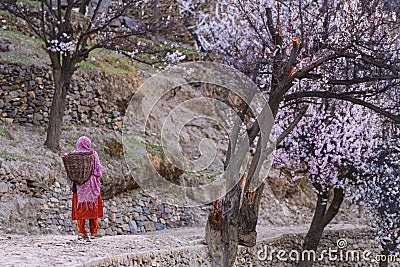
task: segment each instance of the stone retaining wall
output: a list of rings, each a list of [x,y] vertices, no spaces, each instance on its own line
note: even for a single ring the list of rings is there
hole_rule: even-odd
[[[115,74],[111,75],[106,72],[98,70],[78,70],[72,78],[71,87],[68,93],[64,119],[65,124],[75,123],[78,124],[85,124],[106,126],[111,129],[119,129],[122,124],[122,117],[128,101],[133,93],[140,83],[140,79],[128,74]],[[0,119],[4,121],[32,125],[46,125],[49,119],[52,98],[54,94],[54,88],[50,68],[35,65],[29,66],[21,64],[0,62]]]
[[[77,234],[76,221],[71,221],[72,199],[72,194],[61,165],[59,155],[43,149],[42,154],[46,157],[38,158],[22,158],[17,154],[11,153],[7,156],[0,154],[0,233],[39,234]],[[207,217],[207,211],[200,208],[184,208],[165,204],[158,196],[152,196],[138,189],[134,189],[124,193],[120,193],[103,200],[104,217],[100,221],[100,234],[108,235],[131,234],[184,226],[191,226],[202,225]],[[109,166],[103,161],[104,166],[109,175]],[[40,160],[43,164],[37,164],[36,160]],[[5,152],[1,149],[0,153]]]
[[[332,230],[326,230],[320,242],[316,255],[318,259],[314,265],[315,267],[336,266],[368,266],[366,261],[362,259],[362,253],[367,250],[371,251],[374,254],[380,254],[380,248],[375,239],[374,233],[366,227],[365,229],[347,230],[336,231]],[[296,265],[297,261],[292,260],[297,257],[301,257],[302,245],[305,236],[304,232],[299,234],[285,235],[272,240],[265,240],[261,242],[254,248],[242,248],[238,257],[237,262],[239,266],[266,266],[275,266],[279,267]],[[281,250],[286,253],[279,258],[277,253]],[[345,254],[349,251],[355,251],[354,258],[351,257],[352,254]],[[340,244],[341,249],[338,248],[338,239]],[[359,259],[355,258],[359,255]]]
[[[103,235],[125,235],[185,226],[192,226],[201,225],[200,218],[206,218],[205,212],[198,208],[191,208],[191,209],[173,206],[164,203],[156,196],[154,197],[140,190],[135,190],[131,192],[121,194],[109,200],[103,200],[103,205],[104,217],[99,220],[100,226],[99,233]],[[56,181],[39,200],[40,203],[38,211],[33,221],[38,224],[32,223],[32,229],[36,227],[36,231],[45,234],[55,233],[66,234],[77,234],[77,227],[75,221],[71,221],[72,200],[72,195],[68,184]]]
[[[330,230],[325,232],[319,247],[319,251],[332,249],[332,251],[338,251],[330,258],[326,253],[324,258],[317,261],[314,266],[377,266],[377,262],[370,262],[363,260],[357,260],[357,255],[361,255],[364,251],[371,250],[371,256],[380,254],[380,249],[375,240],[372,232],[366,229],[361,229],[334,231]],[[174,250],[136,253],[116,256],[111,258],[106,258],[81,265],[81,267],[88,267],[101,266],[105,267],[142,266],[189,266],[193,267],[198,266],[211,266],[208,256],[206,245],[195,245],[195,246]],[[236,261],[235,266],[269,266],[280,267],[295,266],[296,261],[284,260],[277,260],[277,251],[282,250],[288,253],[292,250],[301,251],[301,240],[303,240],[305,233],[299,234],[283,234],[275,238],[259,241],[257,246],[253,248],[248,248],[240,247]],[[340,239],[346,240],[347,244],[342,250],[337,250],[337,240]],[[268,256],[265,260],[262,253],[266,248],[268,252]],[[349,254],[346,259],[346,252],[355,251],[354,254]],[[400,266],[398,263],[393,263],[388,266]],[[270,257],[272,250],[275,250],[272,257]],[[354,258],[350,257],[355,254]]]

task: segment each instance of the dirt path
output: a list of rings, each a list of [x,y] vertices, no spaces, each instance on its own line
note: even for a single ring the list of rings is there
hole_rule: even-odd
[[[90,243],[86,242],[78,241],[76,236],[68,235],[40,235],[36,236],[4,235],[0,236],[0,265],[21,267],[26,266],[34,267],[53,266],[77,266],[94,261],[98,261],[104,258],[108,258],[123,254],[133,254],[151,251],[180,249],[202,244],[204,239],[204,228],[179,228],[153,232],[145,234],[118,236],[107,236],[92,240]],[[258,227],[259,236],[257,240],[274,239],[283,234],[304,233],[307,229],[307,225],[292,227]],[[336,224],[337,225],[328,226],[326,230],[344,230],[365,227],[356,225]]]

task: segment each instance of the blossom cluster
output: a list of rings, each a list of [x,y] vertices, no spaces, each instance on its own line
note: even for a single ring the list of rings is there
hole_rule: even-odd
[[[313,82],[323,86],[333,79],[338,80],[354,79],[379,73],[371,73],[377,69],[367,67],[370,61],[366,61],[364,57],[376,57],[389,64],[398,64],[400,46],[398,42],[399,37],[396,29],[398,22],[395,11],[384,7],[386,1],[367,1],[355,0],[325,1],[321,0],[291,1],[286,2],[267,0],[250,1],[246,0],[217,0],[211,13],[196,9],[199,5],[199,0],[180,0],[182,14],[191,14],[195,22],[192,26],[202,47],[205,51],[213,54],[216,59],[233,66],[247,74],[255,75],[262,88],[270,90],[273,73],[281,73],[287,60],[291,55],[294,37],[298,41],[301,47],[294,65],[296,71],[316,62],[331,52],[348,50],[352,55],[352,62],[358,66],[352,73],[348,72],[347,64],[343,58],[333,59],[332,69],[318,72]]]
[[[314,183],[321,185],[323,189],[333,186],[340,185],[346,177],[362,171],[368,168],[366,161],[374,152],[376,129],[374,126],[374,115],[363,108],[338,101],[331,100],[317,105],[311,105],[308,110],[308,114],[299,122],[297,126],[279,146],[275,154],[275,167],[288,169],[293,179],[297,179],[304,176],[311,180]],[[286,129],[292,120],[291,111],[282,110],[278,115],[277,128],[278,135]],[[302,169],[302,173],[297,172]]]
[[[398,133],[384,137],[381,143],[375,150],[375,155],[370,157],[368,161],[369,166],[356,182],[356,187],[354,191],[357,191],[353,198],[365,207],[372,214],[374,226],[385,250],[389,252],[399,251],[400,247],[400,135]]]
[[[185,59],[186,57],[183,53],[178,50],[177,50],[173,52],[172,53],[168,52],[165,57],[166,57],[166,59],[172,63],[177,63]]]
[[[52,52],[59,53],[62,55],[67,55],[67,53],[74,50],[75,46],[73,42],[71,41],[66,42],[57,40],[49,40],[48,43],[47,49]]]

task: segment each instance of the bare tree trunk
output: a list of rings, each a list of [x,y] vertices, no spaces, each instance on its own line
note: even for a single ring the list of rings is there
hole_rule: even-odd
[[[209,215],[207,222],[206,227],[205,239],[207,244],[212,267],[216,267],[221,266],[222,258],[222,244],[221,229],[222,225],[217,225],[217,223],[213,221],[213,213],[212,211]]]
[[[392,243],[384,243],[386,244],[381,243],[382,248],[381,255],[387,256],[385,261],[380,261],[379,263],[379,267],[388,267],[389,265],[389,256],[391,255],[390,251],[395,251],[397,250],[397,246],[395,242],[390,242]]]
[[[326,210],[326,203],[324,206],[323,202],[328,200],[327,193],[323,195],[318,194],[318,198],[316,207],[314,213],[312,222],[306,236],[304,240],[303,251],[307,250],[310,251],[316,251],[319,242],[323,232],[323,228],[321,222]],[[312,266],[312,259],[303,259],[299,263],[298,267],[308,267]],[[309,253],[305,255],[310,255]]]
[[[239,213],[241,193],[240,185],[239,181],[226,195],[221,203],[222,207],[222,210],[215,209],[215,206],[208,219],[206,227],[206,241],[208,245],[210,259],[213,267],[223,266],[224,267],[228,267],[233,266],[236,258],[239,241]]]
[[[215,205],[213,210],[209,215],[206,227],[206,243],[207,241],[211,262],[213,267],[221,266],[228,267],[233,266],[237,255],[238,245],[250,247],[255,246],[257,234],[256,229],[259,207],[262,194],[264,188],[264,184],[258,187],[256,191],[243,193],[245,194],[241,206],[239,202],[241,195],[240,183],[237,183],[235,187],[227,194],[222,203],[222,211],[218,212],[218,209]]]
[[[258,220],[258,214],[260,202],[264,188],[265,183],[262,183],[255,192],[245,192],[242,204],[240,211],[240,215],[239,238],[239,244],[248,247],[252,247],[256,245],[257,236],[256,227]]]
[[[61,134],[61,130],[66,100],[66,96],[68,91],[69,85],[70,75],[60,70],[53,70],[53,75],[55,88],[54,92],[54,96],[52,101],[52,105],[50,113],[46,139],[45,146],[54,151],[59,150],[59,146]]]
[[[388,267],[388,259],[385,261],[380,261],[379,263],[379,267]],[[381,252],[381,255],[385,255],[388,256],[389,254],[387,250],[383,249]]]
[[[298,265],[300,267],[308,267],[312,266],[313,258],[316,254],[317,248],[325,228],[334,217],[335,217],[339,210],[344,198],[344,193],[342,188],[334,188],[334,197],[328,209],[326,209],[327,205],[329,191],[325,191],[318,195],[317,203],[312,222],[304,241],[303,252],[308,252],[301,255],[305,255],[308,257],[305,259],[301,259]],[[316,185],[317,191],[321,192],[320,188]]]
[[[158,42],[160,41],[160,33],[159,29],[160,25],[160,13],[159,0],[153,0],[153,4],[154,8],[153,11],[154,21],[154,25],[156,29],[155,36],[155,41]]]

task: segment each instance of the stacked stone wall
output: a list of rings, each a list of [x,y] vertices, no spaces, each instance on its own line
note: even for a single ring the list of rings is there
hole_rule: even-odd
[[[103,126],[113,129],[120,129],[122,125],[122,116],[130,98],[140,83],[140,79],[131,74],[115,74],[111,75],[105,71],[95,70],[78,70],[72,78],[70,89],[68,93],[64,119],[64,124],[81,124],[97,126]],[[0,120],[8,122],[13,122],[30,125],[47,125],[48,121],[54,93],[54,87],[50,68],[34,65],[29,66],[21,64],[0,62]]]

